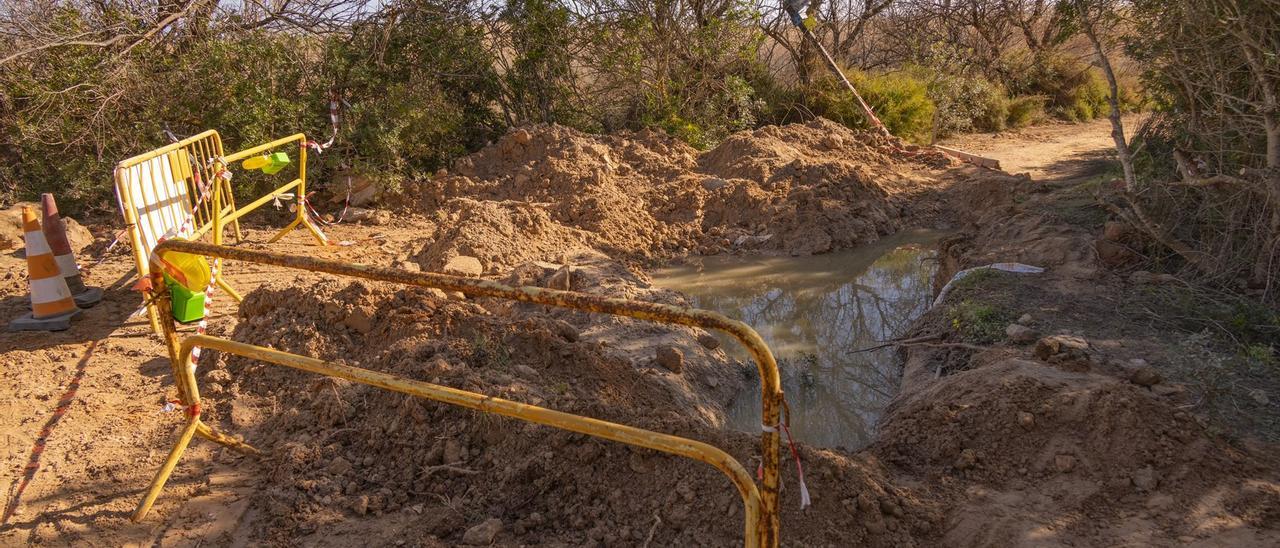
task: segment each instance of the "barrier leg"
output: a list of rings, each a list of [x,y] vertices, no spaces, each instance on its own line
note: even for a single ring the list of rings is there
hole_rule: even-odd
[[[220,276],[216,281],[217,286],[238,303],[243,301],[243,296],[226,282],[222,276]]]
[[[267,243],[275,243],[288,233],[295,229],[300,225],[305,226],[320,245],[327,246],[329,243],[328,239],[310,221],[303,217],[299,217],[282,229],[271,238]]]
[[[177,442],[171,450],[165,462],[154,477],[146,494],[132,516],[132,521],[139,522],[146,516],[177,464],[181,456],[190,443],[200,424],[199,416],[193,416],[189,420]]]
[[[157,312],[156,305],[153,303],[149,305],[146,305],[147,313],[152,332],[158,334],[162,334],[162,329],[160,325],[159,317]]]
[[[225,189],[224,191],[227,197],[226,201],[234,213],[236,208],[233,194],[233,190],[229,181],[225,181]],[[232,220],[233,230],[237,245],[243,242],[243,237],[238,218]]]
[[[251,455],[256,455],[261,454],[259,450],[248,444],[232,436],[218,432],[211,427],[201,421],[198,426],[196,434],[203,438],[220,444],[244,454]]]
[[[275,243],[285,235],[293,230],[302,222],[302,217],[297,218],[288,225],[275,234],[273,237],[268,240],[268,243]]]
[[[302,222],[309,230],[318,243],[323,246],[328,246],[329,242],[326,236],[310,221],[304,218]]]

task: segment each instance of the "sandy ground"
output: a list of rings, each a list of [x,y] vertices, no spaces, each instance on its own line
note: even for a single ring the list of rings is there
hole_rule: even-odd
[[[967,284],[917,324],[917,333],[938,337],[905,351],[904,389],[874,446],[854,454],[800,446],[815,507],[800,512],[795,488],[783,489],[783,539],[794,545],[1276,545],[1280,498],[1274,451],[1275,423],[1244,418],[1273,416],[1277,403],[1241,394],[1276,390],[1275,375],[1240,378],[1234,415],[1205,403],[1195,361],[1225,354],[1209,340],[1187,347],[1184,334],[1146,313],[1153,293],[1101,268],[1092,249],[1102,221],[1064,185],[1041,188],[1035,181],[1068,181],[1094,174],[1109,142],[1105,122],[958,139],[952,145],[1000,158],[1007,171],[1031,173],[1034,181],[901,155],[872,138],[824,126],[768,128],[739,136],[727,147],[701,154],[654,135],[593,137],[554,127],[518,132],[389,202],[395,213],[374,226],[343,223],[329,229],[331,238],[354,244],[321,251],[327,257],[369,264],[434,270],[458,255],[478,256],[485,277],[674,304],[683,297],[649,287],[642,266],[690,253],[793,254],[841,249],[911,225],[960,227],[960,236],[944,244],[945,272],[1001,259],[1048,266],[1048,275],[1032,279],[990,277]],[[485,417],[220,356],[201,363],[210,421],[270,451],[264,459],[243,458],[204,442],[193,443],[147,521],[133,525],[129,515],[176,433],[181,414],[160,412],[173,390],[164,349],[137,317],[127,250],[118,248],[86,274],[108,297],[66,333],[0,335],[0,429],[5,441],[0,479],[6,502],[0,544],[195,546],[302,545],[728,545],[740,537],[741,511],[722,478],[702,465]],[[720,430],[725,402],[749,379],[697,330],[664,328],[344,281],[253,265],[231,264],[225,270],[248,298],[238,312],[223,297],[212,310],[214,334],[707,440],[749,464],[756,458],[754,437]],[[974,351],[950,311],[961,302],[994,303],[1005,323],[1024,322],[1038,334],[1078,337],[1043,350],[1027,341],[985,341]],[[24,260],[8,251],[0,259],[0,317],[14,317],[26,308]],[[110,225],[88,224],[98,238],[82,252],[82,265],[94,262],[114,233]],[[315,252],[305,234],[295,234],[269,249]],[[1132,380],[1137,358],[1153,367],[1164,381]],[[247,240],[262,243],[271,229],[250,228]],[[654,347],[680,350],[679,367]]]
[[[1060,181],[1083,178],[1104,170],[1115,160],[1110,121],[1104,118],[1084,123],[1054,123],[994,134],[971,134],[946,139],[942,144],[1000,160],[1002,170],[1014,174],[1026,173],[1037,181]],[[1126,132],[1131,134],[1141,120],[1141,115],[1126,115],[1123,119]]]

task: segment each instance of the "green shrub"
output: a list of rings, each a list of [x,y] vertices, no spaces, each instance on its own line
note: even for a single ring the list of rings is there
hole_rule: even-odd
[[[111,174],[117,161],[169,143],[165,130],[184,137],[210,128],[219,130],[227,152],[300,131],[312,134],[324,127],[324,105],[312,55],[316,39],[248,32],[238,37],[202,43],[200,47],[164,50],[138,46],[127,59],[116,59],[111,52],[97,49],[54,48],[10,64],[0,74],[0,95],[8,95],[9,108],[0,110],[0,148],[9,151],[11,168],[0,175],[9,191],[0,200],[33,200],[42,192],[57,193],[62,208],[75,215],[87,209],[114,210]],[[246,174],[232,181],[237,190],[248,192],[269,182],[265,177]]]
[[[1107,84],[1095,70],[1086,70],[1075,84],[1064,89],[1060,97],[1059,112],[1062,117],[1071,121],[1086,121],[1105,116],[1110,112],[1109,91]]]
[[[714,146],[730,134],[734,132],[755,127],[758,113],[764,109],[763,102],[755,96],[755,91],[745,79],[737,76],[727,76],[721,83],[687,95],[678,91],[664,100],[654,95],[642,97],[645,101],[635,119],[630,125],[637,127],[656,127],[699,149],[706,149]]]
[[[1110,108],[1108,100],[1109,92],[1108,85],[1100,72],[1081,59],[1061,53],[1046,53],[1036,58],[1020,78],[1010,84],[1010,91],[1020,96],[1038,96],[1044,98],[1047,111],[1055,117],[1071,121],[1088,121],[1108,114]]]
[[[669,134],[699,149],[704,149],[714,144],[707,136],[706,132],[697,124],[681,117],[677,114],[671,113],[656,125]]]
[[[499,87],[480,24],[459,22],[423,0],[404,2],[396,25],[358,25],[346,36],[332,38],[270,31],[244,32],[182,44],[139,45],[123,58],[107,48],[51,48],[10,63],[0,73],[0,165],[0,201],[31,200],[43,192],[56,192],[65,211],[76,215],[87,209],[114,210],[111,173],[118,160],[167,144],[166,128],[181,137],[217,128],[228,152],[299,132],[324,140],[329,136],[328,97],[330,90],[340,90],[348,101],[335,147],[321,156],[311,155],[310,179],[320,184],[340,161],[391,183],[435,169],[459,155],[484,145],[503,125],[493,106],[499,100]],[[260,195],[265,188],[277,186],[282,178],[239,172],[232,182],[240,199]]]
[[[1008,102],[1001,87],[984,79],[934,73],[929,88],[930,96],[937,106],[936,132],[938,137],[959,133],[982,131],[994,132],[1004,129],[1008,111]]]
[[[754,16],[746,4],[730,4],[719,16],[710,18],[695,27],[683,28],[678,24],[663,24],[644,15],[632,14],[593,28],[587,35],[586,47],[578,48],[574,67],[582,67],[578,85],[587,88],[592,113],[600,130],[662,128],[699,148],[711,147],[732,132],[755,127],[764,107],[755,90],[755,83],[770,80],[757,55],[764,35],[756,26],[740,24]]]
[[[325,66],[334,81],[339,81],[353,104],[345,119],[336,155],[355,168],[391,182],[403,178],[415,178],[446,165],[455,157],[482,147],[506,126],[494,106],[503,96],[491,53],[483,44],[486,32],[480,24],[452,19],[430,0],[415,0],[404,4],[398,23],[387,26],[373,25],[358,27],[350,38],[330,45]]]
[[[935,107],[928,95],[927,84],[924,80],[904,71],[871,76],[848,70],[849,79],[873,110],[882,123],[895,135],[912,141],[923,142],[930,140]],[[870,127],[856,99],[834,76],[818,80],[803,90],[804,101],[813,113],[850,127],[865,128]]]
[[[966,299],[948,309],[948,319],[952,327],[967,341],[978,344],[991,344],[1004,338],[1006,326],[1009,322],[1008,315],[994,305],[979,303]]]
[[[1013,128],[1023,128],[1041,122],[1046,118],[1045,105],[1045,98],[1038,96],[1023,96],[1010,99],[1008,103],[1007,126]]]
[[[587,114],[577,100],[577,94],[573,86],[572,51],[577,29],[572,23],[569,9],[554,0],[510,0],[501,19],[508,29],[513,59],[503,77],[510,96],[504,105],[509,119],[516,124],[556,122],[576,126],[588,125]]]
[[[930,140],[935,106],[928,96],[926,82],[903,71],[868,77],[860,74],[854,83],[863,95],[878,117],[894,135],[916,142],[926,142]]]

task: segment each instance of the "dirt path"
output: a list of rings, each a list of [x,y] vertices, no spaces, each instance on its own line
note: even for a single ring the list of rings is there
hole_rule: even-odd
[[[972,134],[946,139],[943,144],[999,160],[1004,171],[1015,174],[1026,173],[1037,181],[1067,181],[1092,176],[1106,170],[1114,155],[1110,122],[1104,118],[1078,124],[1056,123],[995,134]],[[1132,133],[1141,118],[1137,115],[1128,115],[1124,120],[1126,131]]]

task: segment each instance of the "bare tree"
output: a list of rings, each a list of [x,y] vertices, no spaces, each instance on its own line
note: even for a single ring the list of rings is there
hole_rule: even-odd
[[[1112,128],[1112,136],[1119,161],[1122,167],[1126,191],[1133,193],[1139,189],[1133,163],[1133,157],[1124,130],[1121,112],[1118,83],[1108,55],[1108,49],[1103,42],[1102,33],[1107,29],[1106,25],[1115,21],[1119,17],[1113,4],[1106,0],[1073,0],[1083,33],[1087,36],[1095,51],[1098,65],[1106,78],[1109,90],[1108,99],[1110,107],[1109,118]]]
[[[197,40],[213,32],[230,33],[264,28],[312,33],[338,32],[370,12],[371,0],[247,0],[238,6],[214,0],[130,0],[125,2],[32,0],[10,0],[0,10],[0,67],[42,51],[71,47],[99,48],[123,57],[142,44],[164,42],[178,44]]]
[[[871,22],[891,6],[895,0],[817,0],[808,4],[807,15],[814,18],[816,24],[812,31],[837,61],[849,65],[853,64],[856,48]],[[796,77],[801,84],[811,82],[815,71],[823,70],[816,51],[793,26],[788,16],[780,5],[761,4],[761,30],[775,43],[785,51],[796,71]]]

